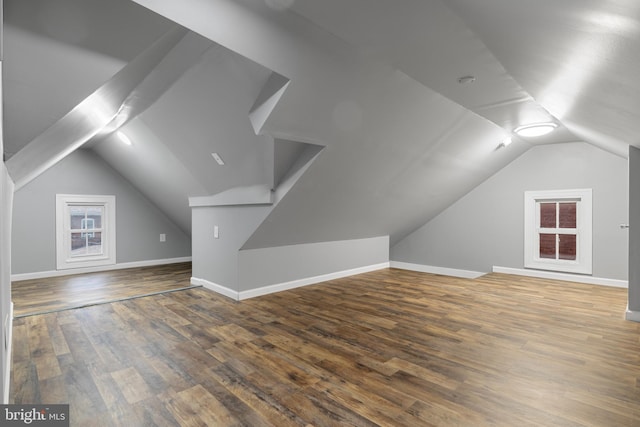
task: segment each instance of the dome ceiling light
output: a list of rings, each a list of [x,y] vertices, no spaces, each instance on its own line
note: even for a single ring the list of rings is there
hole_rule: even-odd
[[[523,137],[537,137],[545,135],[555,130],[558,126],[557,124],[552,122],[546,123],[537,123],[525,125],[517,127],[514,131],[518,136]]]

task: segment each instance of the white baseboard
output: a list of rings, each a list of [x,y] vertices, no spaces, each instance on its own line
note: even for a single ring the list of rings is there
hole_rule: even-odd
[[[389,268],[389,262],[385,262],[383,263],[361,267],[317,276],[295,280],[283,283],[270,285],[245,291],[241,291],[239,294],[239,300],[243,300],[251,298],[301,287],[337,279],[365,273],[382,269]]]
[[[633,311],[628,309],[628,306],[625,315],[625,319],[631,321],[640,322],[640,311]]]
[[[464,278],[475,279],[487,273],[481,272],[449,268],[418,264],[408,263],[395,261],[391,261],[390,264],[391,268],[396,268],[406,270],[428,273],[442,275]]]
[[[223,295],[237,301],[239,300],[239,292],[226,287],[204,279],[193,277],[191,279],[191,284],[194,285],[201,286],[207,289]]]
[[[562,273],[547,271],[524,269],[520,269],[504,267],[494,266],[492,272],[540,278],[564,281],[568,281],[589,284],[615,287],[628,288],[628,282],[624,280],[602,278],[596,277],[573,274]]]
[[[180,257],[182,258],[177,258],[150,260],[131,262],[95,267],[47,271],[29,273],[13,274],[11,277],[11,282],[16,281],[38,279],[63,276],[69,275],[82,274],[98,272],[132,268],[152,266],[171,264],[192,261],[192,257]]]
[[[9,311],[6,323],[7,349],[7,362],[5,367],[4,365],[4,373],[3,396],[3,404],[9,404],[10,380],[12,360],[12,337],[13,327],[14,305],[11,301]]]
[[[203,279],[192,277],[191,283],[195,285],[200,285],[208,289],[238,301],[301,287],[364,273],[389,268],[389,262],[378,264],[326,274],[312,277],[295,280],[283,283],[270,285],[262,287],[239,292],[218,284]]]

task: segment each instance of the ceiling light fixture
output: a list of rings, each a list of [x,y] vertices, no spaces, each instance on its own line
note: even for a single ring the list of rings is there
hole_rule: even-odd
[[[518,136],[525,137],[537,137],[545,135],[555,130],[558,126],[557,124],[552,122],[546,123],[537,123],[525,125],[517,127],[514,131]]]
[[[116,134],[117,136],[123,144],[130,146],[132,145],[132,142],[128,136],[121,131],[117,131]]]

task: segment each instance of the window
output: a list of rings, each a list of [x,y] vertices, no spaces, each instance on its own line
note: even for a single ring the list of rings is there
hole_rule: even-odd
[[[592,274],[592,194],[591,189],[579,189],[575,190],[537,191],[525,191],[525,268],[530,268],[559,271],[573,273]]]
[[[56,223],[57,269],[65,269],[107,265],[116,263],[115,250],[115,196],[56,195]]]

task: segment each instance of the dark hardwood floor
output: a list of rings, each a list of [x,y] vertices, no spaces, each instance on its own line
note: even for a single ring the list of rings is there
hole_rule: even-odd
[[[369,426],[640,426],[640,324],[623,320],[627,290],[494,274],[471,280],[389,269],[238,302],[200,288],[18,319],[14,323],[12,398],[15,403],[69,403],[72,426],[311,426],[348,425]]]
[[[14,304],[14,316],[19,317],[30,315],[46,313],[108,302],[112,302],[130,298],[187,288],[191,287],[190,283],[191,273],[191,262],[186,262],[157,266],[132,268],[86,274],[62,276],[51,278],[17,281],[12,283],[12,300]]]

